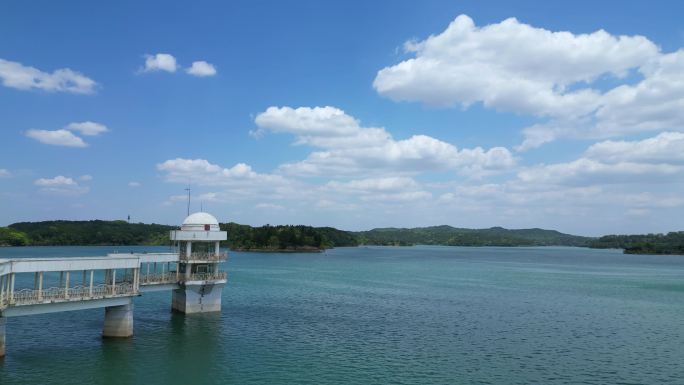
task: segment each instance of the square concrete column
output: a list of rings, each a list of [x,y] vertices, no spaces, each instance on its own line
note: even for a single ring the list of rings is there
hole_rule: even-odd
[[[133,305],[130,298],[128,304],[124,305],[105,307],[105,316],[103,328],[103,337],[131,337],[133,334]]]

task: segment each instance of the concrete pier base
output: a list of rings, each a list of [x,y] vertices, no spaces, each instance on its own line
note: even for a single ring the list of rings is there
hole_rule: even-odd
[[[5,343],[6,323],[6,318],[0,316],[0,357],[4,357],[5,355]]]
[[[130,337],[133,335],[133,304],[129,299],[129,303],[125,305],[115,306],[110,306],[105,308],[105,316],[102,337],[115,337],[113,338]]]
[[[172,309],[175,311],[188,314],[192,313],[221,312],[221,294],[224,284],[218,284],[190,285],[185,285],[180,288],[173,291],[172,298]]]

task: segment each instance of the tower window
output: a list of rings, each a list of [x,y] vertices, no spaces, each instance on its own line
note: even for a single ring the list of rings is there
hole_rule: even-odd
[[[204,226],[204,230],[206,231],[210,231],[210,226],[209,224],[205,224]]]

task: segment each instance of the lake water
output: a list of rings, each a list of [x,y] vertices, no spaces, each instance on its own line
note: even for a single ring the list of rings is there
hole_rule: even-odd
[[[559,248],[370,247],[333,249],[321,254],[280,254],[232,253],[224,267],[229,273],[229,282],[223,292],[223,313],[186,316],[170,313],[171,292],[148,293],[134,301],[135,337],[125,340],[104,340],[100,337],[104,309],[12,318],[7,320],[7,355],[0,363],[0,385],[11,384],[461,384],[684,383],[684,257],[623,255],[620,251]],[[44,247],[40,248],[0,248],[0,257],[101,255],[114,250],[166,250],[147,247]]]

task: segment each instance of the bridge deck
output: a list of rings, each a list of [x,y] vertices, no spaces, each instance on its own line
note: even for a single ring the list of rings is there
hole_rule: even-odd
[[[0,259],[0,316],[8,316],[14,313],[10,309],[24,306],[34,308],[52,305],[83,302],[85,307],[87,302],[106,303],[102,300],[139,296],[141,291],[168,290],[183,284],[225,283],[227,276],[225,272],[220,271],[189,274],[181,273],[178,269],[180,262],[192,261],[203,262],[220,262],[226,259],[226,253],[192,253],[188,259],[176,253],[131,253],[129,254],[110,254],[105,257],[33,258],[9,259]],[[15,276],[19,273],[33,273],[33,288],[15,289]],[[44,273],[59,273],[59,285],[44,288]],[[82,273],[82,279],[75,280],[80,283],[70,287],[70,279]],[[105,282],[95,282],[99,279]]]

